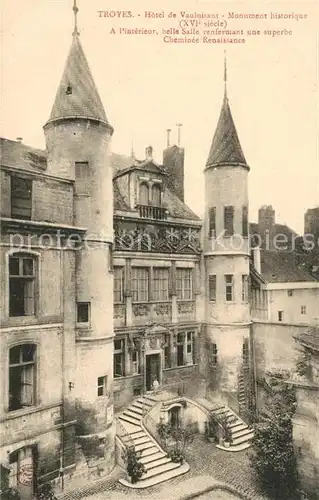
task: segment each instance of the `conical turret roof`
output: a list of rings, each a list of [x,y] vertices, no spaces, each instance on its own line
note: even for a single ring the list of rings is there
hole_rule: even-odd
[[[216,130],[213,139],[207,160],[206,167],[215,166],[238,165],[248,167],[244,154],[242,150],[236,129],[227,97],[225,95]]]
[[[96,87],[85,55],[79,39],[78,34],[74,34],[72,43],[65,66],[62,78],[58,89],[53,107],[48,122],[62,119],[79,117],[97,120],[109,125],[106,116],[105,111]]]

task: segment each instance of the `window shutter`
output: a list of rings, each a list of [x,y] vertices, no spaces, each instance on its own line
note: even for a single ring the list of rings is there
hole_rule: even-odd
[[[32,280],[25,280],[24,287],[24,295],[25,315],[28,315],[26,316],[32,315],[35,313],[34,306],[34,281]]]
[[[242,235],[244,236],[248,236],[248,208],[247,206],[243,206],[242,211]]]

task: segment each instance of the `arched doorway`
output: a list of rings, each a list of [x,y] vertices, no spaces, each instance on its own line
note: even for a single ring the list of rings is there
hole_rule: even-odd
[[[173,406],[168,412],[169,422],[172,427],[177,427],[181,425],[181,407],[179,406]]]

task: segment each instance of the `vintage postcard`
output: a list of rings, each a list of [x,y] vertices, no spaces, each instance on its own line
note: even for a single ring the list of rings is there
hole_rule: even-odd
[[[1,7],[1,234],[0,243],[1,323],[0,498],[4,500],[139,499],[170,500],[319,500],[319,230],[318,1],[310,1],[116,0],[3,0]]]

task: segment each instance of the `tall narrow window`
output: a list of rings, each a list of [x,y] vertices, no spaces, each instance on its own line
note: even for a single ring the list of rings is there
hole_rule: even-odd
[[[209,295],[209,301],[216,301],[216,283],[217,285],[216,279],[216,275],[209,275],[208,279]]]
[[[169,270],[166,268],[153,268],[153,284],[152,289],[153,297],[152,297],[154,301],[167,301],[169,292]]]
[[[183,333],[178,333],[177,340],[177,366],[181,366],[185,365],[185,346],[184,348],[185,340],[185,334]]]
[[[281,322],[284,320],[284,311],[280,310],[279,312],[278,310],[278,321]]]
[[[248,300],[248,275],[242,275],[242,302],[247,302]]]
[[[225,275],[225,298],[227,302],[230,302],[234,300],[234,295],[233,291],[234,285],[233,275]]]
[[[123,377],[125,374],[125,354],[124,343],[124,339],[119,339],[121,340],[115,340],[114,343],[114,365],[113,367],[114,377]]]
[[[194,337],[193,332],[187,332],[186,335],[186,364],[193,364],[194,360],[193,357],[194,352],[193,347]]]
[[[184,268],[177,268],[176,273],[176,285],[177,299],[180,300],[188,300],[192,299],[192,269]]]
[[[124,297],[123,293],[124,287],[124,268],[122,267],[114,267],[114,272],[113,277],[114,275],[114,280],[113,297],[114,303],[122,303]]]
[[[12,347],[9,352],[9,411],[17,410],[26,407],[35,405],[35,394],[36,372],[36,346],[33,344],[24,344],[22,345]]]
[[[134,375],[139,374],[141,373],[140,360],[140,353],[139,344],[137,341],[137,339],[133,339],[132,361],[132,372]]]
[[[218,344],[214,343],[212,345],[212,365],[215,366],[217,365],[218,361],[218,354],[217,345]]]
[[[102,376],[97,378],[97,394],[100,398],[100,396],[105,396],[107,392],[107,376]]]
[[[152,187],[152,204],[155,206],[161,206],[161,189],[159,185],[158,184],[154,184]]]
[[[243,206],[242,209],[242,235],[245,236],[243,237],[248,236],[248,208],[247,206]]]
[[[171,338],[169,334],[165,334],[164,337],[164,364],[165,368],[170,368],[171,364]]]
[[[139,195],[140,205],[148,205],[149,203],[149,188],[147,184],[145,183],[141,183],[139,187]]]
[[[306,305],[302,305],[301,308],[301,314],[303,315],[307,314],[306,309]]]
[[[216,207],[210,207],[209,210],[209,232],[208,236],[213,239],[216,235]]]
[[[15,176],[11,176],[11,217],[17,219],[27,220],[31,220],[32,212],[32,180]]]
[[[76,195],[83,195],[90,196],[90,181],[91,181],[90,177],[89,162],[75,162],[75,176],[74,191]]]
[[[147,302],[149,299],[149,268],[132,267],[132,302]]]
[[[90,319],[90,303],[88,302],[78,302],[77,305],[77,322],[80,323],[89,323]]]
[[[234,231],[234,207],[232,206],[225,206],[224,209],[224,222],[225,236],[229,236],[233,235]]]
[[[35,301],[36,261],[33,256],[26,254],[13,254],[9,259],[9,315],[13,317],[24,316],[31,316],[35,314]]]

